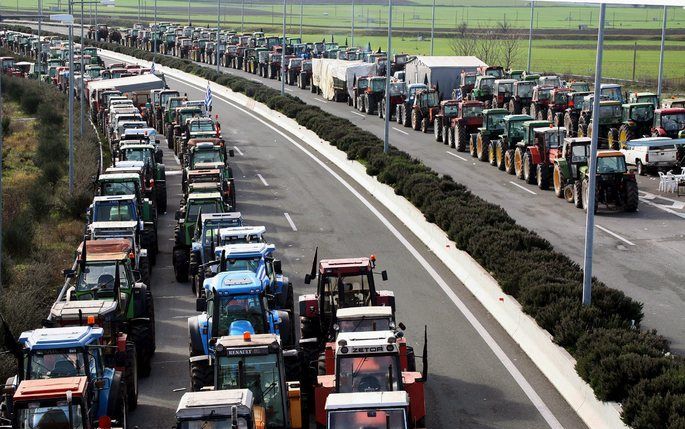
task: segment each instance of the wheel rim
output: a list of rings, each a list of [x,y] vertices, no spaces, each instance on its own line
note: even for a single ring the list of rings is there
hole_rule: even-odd
[[[516,171],[518,172],[522,170],[522,158],[520,152],[516,151],[514,155],[514,162]]]
[[[500,145],[497,145],[497,146],[495,150],[495,154],[498,166],[501,165],[502,161],[502,149]]]
[[[477,154],[482,154],[483,150],[483,146],[482,148],[483,143],[481,138],[479,135],[479,137],[477,140],[476,151],[477,149]]]
[[[494,152],[495,152],[493,147],[492,144],[491,144],[488,151],[489,159],[491,160],[495,159],[495,157]]]
[[[523,163],[523,168],[524,178],[527,179],[530,177],[531,172],[529,163],[524,160]]]
[[[557,193],[561,190],[560,177],[559,173],[558,168],[555,167],[553,173],[553,179],[555,190]]]
[[[619,144],[620,142],[623,147],[623,144],[627,142],[628,138],[626,130],[621,130],[619,133]]]

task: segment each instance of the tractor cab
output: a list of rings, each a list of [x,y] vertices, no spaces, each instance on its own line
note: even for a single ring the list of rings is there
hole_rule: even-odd
[[[567,83],[567,87],[571,89],[574,92],[590,92],[590,87],[589,83],[582,81],[572,81]]]
[[[518,81],[522,80],[524,74],[524,70],[507,70],[506,73],[506,77],[513,80]]]
[[[600,96],[605,97],[610,100],[617,101],[621,104],[625,103],[624,102],[624,98],[622,88],[622,86],[617,84],[601,84],[600,89]]]
[[[327,344],[324,354],[325,374],[318,376],[314,391],[315,403],[315,416],[317,424],[324,425],[326,416],[325,407],[328,396],[335,393],[394,392],[406,392],[411,400],[410,410],[411,420],[424,421],[426,414],[424,395],[424,384],[427,377],[427,343],[424,343],[423,374],[415,371],[415,363],[409,363],[406,340],[392,331],[371,331],[339,333],[335,342]]]
[[[367,306],[389,306],[394,314],[395,308],[394,292],[383,290],[376,290],[374,274],[377,259],[373,255],[369,258],[325,259],[319,261],[317,266],[317,251],[312,266],[312,272],[305,275],[305,284],[310,284],[314,278],[318,278],[316,294],[304,294],[299,297],[299,312],[301,319],[302,338],[317,338],[320,343],[334,337],[333,326],[336,321],[336,311],[341,308]],[[387,280],[387,273],[382,270],[381,275],[383,281]]]
[[[475,85],[477,73],[473,72],[468,72],[462,71],[460,75],[460,84],[459,88],[461,92],[463,98],[467,98],[473,89]]]
[[[150,262],[147,254],[153,249],[142,248],[138,237],[136,221],[128,222],[94,222],[89,225],[89,244],[97,254],[90,255],[93,259],[110,261],[110,265],[114,265],[113,255],[107,254],[113,252],[120,256],[125,253],[121,259],[117,259],[120,263],[122,270],[129,266],[137,272],[130,274],[150,286]],[[94,281],[90,281],[79,285],[86,289]],[[84,252],[82,243],[78,251],[80,253]],[[85,269],[85,265],[80,268]]]
[[[206,117],[199,118],[193,118],[188,121],[187,130],[187,140],[202,138],[221,138],[221,136],[219,124],[215,122],[212,118]]]
[[[478,128],[479,133],[487,134],[492,139],[504,131],[505,127],[505,122],[504,118],[509,115],[507,109],[499,109],[495,108],[493,109],[487,109],[482,111],[483,122],[483,126]]]
[[[176,411],[176,422],[175,429],[218,428],[256,429],[264,427],[265,411],[264,407],[254,405],[253,393],[248,389],[232,389],[230,390],[204,391],[184,393]]]
[[[654,112],[654,123],[651,132],[652,136],[657,137],[664,137],[677,138],[682,130],[685,130],[685,108],[672,108],[668,109],[659,109]]]
[[[559,88],[562,87],[560,78],[558,76],[552,75],[548,75],[544,76],[540,76],[538,80],[538,85],[543,86],[551,86],[555,88]]]
[[[511,100],[513,93],[513,86],[516,81],[513,79],[498,79],[494,81],[493,93],[492,108],[507,107],[510,100]]]
[[[673,99],[669,99],[662,101],[661,107],[662,109],[675,108],[685,108],[685,98],[671,98]]]
[[[230,212],[226,213],[201,213],[198,225],[195,229],[193,238],[192,251],[201,253],[198,255],[200,263],[212,260],[214,256],[214,248],[224,244],[220,239],[222,230],[230,231],[236,228],[241,228],[243,224],[242,216],[240,212]]]
[[[370,306],[368,307],[351,307],[338,309],[336,315],[337,322],[334,326],[334,330],[339,333],[378,331],[396,331],[394,315],[391,307],[383,306]]]
[[[410,412],[410,406],[409,395],[405,392],[361,392],[359,393],[333,393],[327,396],[325,407],[326,419],[326,427],[330,429],[369,428],[398,429],[421,428],[421,425],[410,424],[409,416]]]
[[[636,92],[629,93],[628,102],[629,104],[640,103],[648,103],[653,105],[654,109],[658,109],[660,102],[659,98],[656,94],[649,92],[644,92],[640,93]]]
[[[649,102],[635,102],[622,105],[622,124],[619,130],[618,142],[622,148],[629,141],[651,133],[651,128],[654,122],[654,117],[655,107],[653,103]]]
[[[226,246],[234,244],[253,243],[266,243],[264,236],[266,230],[266,226],[235,226],[237,227],[223,228],[219,229],[218,234],[219,246]]]
[[[520,114],[524,112],[524,108],[527,113],[531,99],[532,101],[533,89],[536,84],[532,81],[518,81],[513,84],[512,98],[509,102],[508,109],[511,114]]]
[[[554,161],[554,167],[553,178],[555,194],[561,198],[565,198],[569,202],[574,202],[574,197],[579,203],[581,195],[578,189],[574,189],[581,179],[581,167],[587,168],[590,151],[591,139],[587,137],[573,138],[566,137],[563,142],[561,153]]]
[[[491,76],[497,79],[505,79],[505,74],[504,70],[502,66],[485,66],[483,67],[479,67],[478,70],[479,73],[484,76]]]
[[[496,79],[496,77],[489,75],[481,75],[476,77],[476,80],[474,84],[474,87],[471,93],[471,99],[481,101],[489,104],[492,99],[494,87],[494,83]]]

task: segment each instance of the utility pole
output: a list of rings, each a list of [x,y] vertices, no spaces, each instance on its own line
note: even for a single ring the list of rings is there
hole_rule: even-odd
[[[245,12],[244,8],[245,4],[245,0],[242,0],[241,13],[241,33],[244,33],[244,19],[245,17],[244,12]]]
[[[351,46],[354,47],[355,45],[354,39],[355,33],[355,2],[356,1],[352,0],[352,7],[351,26]]]
[[[392,0],[388,0],[388,42],[386,60],[386,71],[385,94],[385,113],[384,144],[384,153],[389,153],[389,134],[391,111],[390,94],[391,64],[390,60],[392,52],[392,6],[393,8]]]
[[[533,31],[534,9],[534,0],[531,0],[531,10],[530,21],[529,36],[528,51],[527,70],[526,68],[527,73],[531,73],[531,65],[532,43]]]
[[[634,42],[634,53],[633,58],[632,77],[632,81],[635,82],[636,70],[636,62],[637,46],[637,42]]]
[[[218,0],[217,5],[217,12],[218,10],[217,19],[217,28],[216,49],[215,47],[216,53],[216,69],[217,73],[220,73],[219,49],[220,41],[220,27],[221,5],[221,0]]]
[[[592,283],[592,267],[593,253],[594,231],[595,226],[594,215],[596,200],[595,193],[596,189],[597,153],[599,129],[600,92],[601,84],[603,49],[604,31],[604,27],[606,7],[606,3],[601,3],[598,30],[598,35],[595,74],[593,107],[592,116],[592,133],[589,163],[589,180],[587,192],[586,223],[583,274],[583,288],[582,305],[591,305]]]
[[[74,52],[73,29],[73,17],[68,27],[69,47],[69,79],[68,100],[69,124],[68,128],[69,142],[69,189],[70,195],[73,195],[74,189],[74,132],[73,128],[74,106]],[[72,1],[68,0],[68,5],[69,15],[73,16],[73,8]]]
[[[303,37],[303,1],[305,0],[301,0],[300,3],[300,27],[299,36],[301,40]]]
[[[280,73],[281,71],[281,96],[285,95],[285,64],[286,42],[286,31],[287,9],[287,0],[283,0],[283,16],[282,47],[281,68]]]
[[[80,66],[80,91],[79,95],[80,105],[80,136],[83,137],[84,133],[84,67],[85,69],[84,60],[83,50],[84,44],[84,0],[81,0],[81,14],[80,25],[81,29],[80,36],[81,53]]]
[[[188,0],[188,24],[190,27],[191,23],[191,2],[192,1]]]
[[[660,51],[660,57],[658,75],[658,81],[657,96],[660,98],[662,94],[663,84],[663,66],[664,60],[665,38],[667,22],[667,8],[664,4],[663,9],[663,16],[662,29]]]
[[[435,20],[436,4],[436,0],[433,0],[432,9],[432,19],[431,32],[431,36],[430,55],[433,56],[434,54],[434,47],[435,27]]]
[[[42,20],[42,10],[43,12],[42,4],[42,0],[38,0],[39,17],[38,22],[38,42],[39,46],[38,53],[38,65],[39,63],[38,72],[38,81],[41,81],[42,69],[43,62],[42,59],[42,44],[41,40]],[[1,216],[1,211],[0,214]]]
[[[1,79],[3,79],[0,76],[0,231],[3,231],[3,215],[2,217],[3,209],[2,198],[3,194],[2,185],[2,172],[3,170],[2,165],[3,159],[2,155],[3,141],[3,135],[2,122],[3,116],[2,109],[3,105],[2,100]],[[2,292],[3,285],[2,278],[2,258],[3,254],[2,239],[2,234],[0,233],[0,293]]]

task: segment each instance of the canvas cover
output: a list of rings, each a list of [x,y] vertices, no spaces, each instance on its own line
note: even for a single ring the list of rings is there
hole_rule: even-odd
[[[376,65],[359,61],[350,61],[334,59],[320,59],[316,58],[312,60],[312,81],[314,85],[320,88],[323,98],[329,100],[333,100],[335,96],[335,92],[334,83],[336,79],[346,84],[348,94],[352,94],[352,89],[354,85],[355,77],[367,76],[376,74]]]
[[[426,84],[435,88],[439,91],[442,100],[451,99],[452,95],[452,90],[459,87],[461,71],[476,72],[478,67],[487,66],[484,62],[474,56],[417,56],[415,60],[407,63],[405,71],[405,78],[408,84],[417,83]]]

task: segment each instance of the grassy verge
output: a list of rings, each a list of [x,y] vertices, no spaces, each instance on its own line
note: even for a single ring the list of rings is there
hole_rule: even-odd
[[[61,270],[71,265],[75,249],[82,236],[85,210],[92,200],[92,178],[96,173],[99,158],[93,142],[98,141],[92,128],[85,128],[84,136],[75,137],[75,186],[73,195],[68,192],[68,164],[66,97],[51,85],[24,79],[2,76],[4,133],[3,158],[3,263],[2,268],[3,290],[0,299],[0,310],[17,336],[22,331],[40,326],[41,320],[46,317],[63,280]],[[9,355],[0,355],[0,379],[4,380],[15,372],[16,364]]]
[[[458,246],[473,257],[495,277],[504,291],[517,299],[528,314],[553,335],[555,342],[569,351],[577,359],[577,371],[593,388],[598,399],[623,403],[623,421],[637,429],[682,428],[685,423],[685,358],[670,355],[668,341],[653,331],[640,331],[639,326],[643,316],[641,304],[595,279],[591,306],[580,305],[582,274],[581,268],[566,256],[555,251],[551,244],[534,233],[520,226],[500,207],[485,201],[448,176],[442,176],[409,155],[394,148],[387,155],[382,152],[383,142],[371,133],[362,130],[349,121],[327,113],[292,96],[284,96],[262,84],[229,74],[217,74],[214,70],[180,59],[157,56],[158,63],[200,76],[253,98],[295,120],[366,166],[368,174],[389,185],[420,209],[428,221],[439,225]],[[111,44],[98,44],[102,48],[123,53],[146,60],[152,60],[152,53]]]

